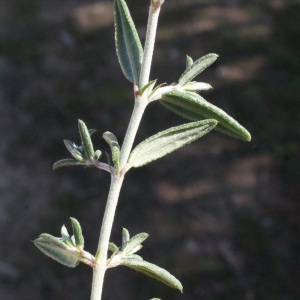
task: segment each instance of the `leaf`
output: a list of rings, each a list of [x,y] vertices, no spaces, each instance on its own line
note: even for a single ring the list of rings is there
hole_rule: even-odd
[[[80,162],[79,162],[75,159],[63,159],[61,160],[60,160],[54,163],[53,168],[53,170],[55,170],[61,167],[68,166],[80,166],[84,164]]]
[[[119,252],[119,249],[114,243],[110,242],[108,247],[109,251],[114,252]]]
[[[162,282],[167,285],[173,288],[178,289],[182,292],[183,287],[179,280],[177,279],[167,271],[166,270],[155,265],[151,263],[145,261],[130,259],[126,259],[128,260],[122,260],[120,264],[128,267],[135,270],[143,273]]]
[[[187,69],[191,67],[193,63],[193,60],[190,56],[186,55],[186,69]]]
[[[145,85],[145,86],[140,89],[139,94],[142,95],[143,95],[146,90],[148,90],[148,94],[151,94],[154,87],[157,81],[157,79],[150,81]]]
[[[121,250],[125,250],[123,249],[125,248],[127,244],[130,239],[130,235],[128,230],[125,228],[123,228],[122,233],[122,243]]]
[[[191,60],[189,59],[188,63],[186,64],[191,66],[189,66],[181,76],[178,82],[181,86],[182,86],[194,79],[197,75],[198,75],[215,61],[218,57],[218,55],[213,53],[211,53],[202,57],[191,64]]]
[[[93,161],[94,159],[94,151],[93,146],[90,135],[89,131],[86,126],[84,122],[82,120],[78,120],[78,126],[81,139],[82,143],[83,150],[87,158]]]
[[[73,242],[71,237],[70,237],[66,227],[65,226],[64,224],[61,229],[61,233],[62,239],[63,242],[70,247],[74,247],[75,245],[75,243]],[[60,238],[56,238],[54,239],[58,239]]]
[[[64,143],[66,147],[71,154],[77,161],[83,162],[87,159],[84,157],[84,153],[83,153],[81,147],[76,146],[75,144],[68,140],[64,140]]]
[[[141,249],[141,243],[148,238],[149,235],[146,233],[139,233],[131,238],[127,243],[124,249],[122,249],[122,251],[125,255],[129,255],[134,253]]]
[[[241,125],[234,119],[221,109],[208,102],[203,98],[199,95],[195,93],[184,92],[178,91],[174,91],[163,94],[160,101],[165,107],[177,114],[189,120],[195,121],[207,118],[212,118],[217,120],[218,124],[215,129],[220,132],[236,138],[241,139],[247,141],[251,141],[251,136],[249,132]]]
[[[213,119],[189,123],[175,127],[170,128],[164,131],[158,133],[148,138],[141,143],[137,146],[135,148],[130,155],[128,162],[129,166],[138,167],[142,166],[148,163],[164,156],[192,142],[201,137],[213,129],[217,125],[217,121]]]
[[[34,242],[35,246],[46,255],[64,265],[70,267],[75,267],[79,264],[80,260],[80,254],[78,250],[73,248],[72,250],[58,238],[52,236],[48,234],[41,234]]]
[[[112,160],[117,170],[117,173],[119,173],[119,159],[120,149],[117,138],[116,137],[114,134],[108,131],[103,134],[103,137],[105,140],[109,145],[111,149],[112,156]]]
[[[77,246],[81,249],[85,248],[84,247],[84,238],[82,232],[81,226],[79,222],[74,218],[71,217],[71,222],[76,246]]]
[[[143,50],[138,34],[126,3],[124,0],[114,0],[114,12],[115,34],[115,41],[117,54],[120,65],[123,72],[126,78],[130,81],[136,83],[138,82],[139,76],[143,55]]]

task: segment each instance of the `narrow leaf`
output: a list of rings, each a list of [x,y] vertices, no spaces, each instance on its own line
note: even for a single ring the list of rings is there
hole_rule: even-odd
[[[216,120],[209,119],[209,120],[194,122],[189,123],[175,127],[170,128],[164,131],[158,133],[152,136],[145,140],[141,143],[134,149],[130,155],[128,162],[129,165],[135,167],[139,167],[164,156],[192,142],[201,137],[213,129],[217,124]]]
[[[61,160],[60,160],[54,163],[53,168],[53,170],[55,170],[61,167],[70,166],[77,166],[85,164],[80,162],[79,162],[75,159],[63,159]]]
[[[124,249],[121,250],[127,255],[128,254],[132,254],[137,251],[140,250],[141,247],[139,247],[143,241],[147,239],[149,235],[146,233],[139,233],[131,238],[127,243]]]
[[[192,80],[204,70],[209,66],[218,58],[217,54],[212,53],[204,56],[197,60],[189,66],[181,76],[178,82],[180,85],[184,85]],[[188,63],[187,61],[187,65],[191,63],[190,59]]]
[[[115,34],[115,39],[117,55],[123,72],[126,78],[130,81],[137,83],[138,81],[141,66],[143,55],[143,49],[136,29],[125,0],[114,0],[114,12]]]
[[[71,217],[71,222],[76,246],[80,247],[80,249],[83,249],[84,247],[84,238],[82,232],[81,226],[79,222],[76,219]]]
[[[80,260],[80,253],[77,251],[73,251],[69,249],[64,248],[59,245],[48,240],[46,240],[40,236],[38,239],[34,240],[34,243],[36,247],[46,255],[64,265],[70,267],[75,267],[79,264]]]
[[[80,149],[81,147],[76,146],[75,144],[68,140],[64,140],[64,143],[66,147],[73,157],[77,160],[81,162],[83,162],[87,159],[84,157],[84,153],[82,153]]]
[[[172,91],[164,94],[160,100],[163,105],[170,110],[179,115],[189,120],[195,121],[207,118],[212,118],[217,120],[218,124],[215,129],[220,132],[224,133],[233,137],[241,139],[247,141],[251,141],[251,136],[249,132],[241,125],[234,119],[221,109],[208,102],[203,98],[199,95],[195,93],[184,92],[178,91]]]
[[[190,56],[186,55],[186,69],[188,69],[192,66],[193,62],[193,60]]]
[[[69,246],[67,247],[74,247],[75,245],[75,244],[72,239],[69,235],[69,234],[66,227],[65,226],[64,224],[61,229],[61,231],[62,241],[67,245]],[[58,237],[57,239],[59,239]]]
[[[119,264],[126,266],[135,270],[143,273],[162,282],[167,285],[173,288],[178,289],[182,292],[183,287],[179,280],[177,279],[167,271],[166,270],[155,265],[151,263],[144,261],[137,260],[131,259],[126,259],[128,260],[121,261],[121,263]]]
[[[119,171],[119,159],[120,149],[117,138],[116,137],[114,134],[108,131],[103,134],[103,137],[105,140],[109,145],[111,149],[112,156],[112,160],[117,170],[117,174]]]
[[[125,247],[130,239],[130,235],[128,230],[125,228],[123,228],[122,233],[122,243],[121,250],[123,251]]]
[[[114,252],[119,252],[119,247],[118,249],[117,245],[113,244],[115,243],[110,242],[108,247],[109,251]]]
[[[81,139],[83,148],[84,151],[86,156],[90,159],[93,160],[94,156],[94,151],[93,146],[90,135],[89,131],[86,126],[84,122],[82,120],[78,120],[78,126]]]
[[[151,94],[154,87],[157,81],[157,79],[150,81],[145,85],[145,86],[141,88],[139,94],[142,95],[143,95],[146,90],[148,90],[148,94]]]

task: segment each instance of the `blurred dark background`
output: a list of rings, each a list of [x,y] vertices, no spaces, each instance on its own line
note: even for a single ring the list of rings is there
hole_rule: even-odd
[[[120,246],[122,225],[133,234],[145,231],[151,235],[140,252],[145,259],[164,267],[179,278],[184,286],[184,295],[125,267],[108,270],[103,299],[137,300],[158,297],[165,300],[228,299],[272,299],[293,300],[300,299],[300,238],[299,168],[300,104],[300,1],[268,0],[166,0],[161,15],[151,78],[170,83],[176,81],[184,70],[186,53],[195,59],[213,51],[220,55],[218,61],[197,79],[213,85],[214,89],[203,94],[207,100],[219,106],[241,122],[252,134],[253,140],[249,143],[232,139],[214,132],[165,158],[144,167],[128,172],[122,191],[111,240]],[[35,248],[32,242],[43,231],[58,236],[63,223],[70,227],[69,216],[81,221],[88,251],[95,253],[109,182],[109,175],[96,169],[66,168],[52,172],[52,163],[69,155],[61,140],[65,138],[78,142],[77,119],[82,118],[89,127],[97,129],[94,139],[97,149],[110,150],[100,136],[109,129],[122,141],[133,105],[131,84],[123,77],[114,50],[112,1],[63,0],[0,0],[0,228],[0,299],[13,300],[41,299],[46,300],[89,299],[92,271],[82,263],[75,269],[69,269],[46,257]],[[136,141],[176,124],[182,124],[184,120],[163,108],[158,102],[148,107]],[[144,41],[149,1],[127,0],[141,37]]]

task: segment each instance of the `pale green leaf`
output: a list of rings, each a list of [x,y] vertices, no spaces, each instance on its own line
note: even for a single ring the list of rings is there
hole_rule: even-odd
[[[81,226],[79,222],[76,219],[71,217],[71,222],[76,246],[80,247],[80,249],[83,249],[84,247],[84,238],[82,232]]]
[[[34,241],[35,246],[46,255],[64,265],[70,267],[75,267],[79,264],[80,260],[80,252],[73,249],[70,249],[67,245],[62,242],[59,242],[59,239],[51,236],[46,234],[41,234],[40,237],[35,240]]]
[[[186,69],[188,69],[192,66],[193,62],[193,60],[190,56],[186,55]]]
[[[184,92],[178,91],[173,91],[162,95],[160,101],[165,107],[179,115],[189,120],[195,121],[208,118],[212,118],[218,121],[218,124],[215,129],[220,132],[224,133],[233,137],[241,139],[247,141],[251,141],[251,136],[249,132],[241,125],[234,119],[221,109],[208,102],[203,98],[199,95],[195,93]]]
[[[189,65],[181,76],[178,82],[181,86],[182,86],[194,79],[197,75],[198,75],[215,61],[218,57],[218,55],[213,53],[211,53],[202,57],[191,64],[191,60],[187,61],[187,65]]]
[[[127,243],[124,249],[122,249],[125,255],[129,255],[134,253],[141,249],[141,243],[148,238],[149,235],[146,233],[139,233],[131,238]]]
[[[117,55],[123,72],[126,78],[132,82],[137,83],[139,78],[140,71],[143,55],[143,49],[136,29],[125,0],[114,0],[114,12],[115,34],[115,39]]]
[[[111,149],[112,156],[112,160],[117,170],[117,174],[119,171],[119,159],[120,149],[117,138],[116,137],[114,134],[108,131],[103,134],[103,137],[105,140],[109,145]]]
[[[125,228],[123,228],[122,233],[122,243],[121,250],[125,250],[124,249],[130,239],[130,235],[128,230]]]
[[[178,126],[170,128],[164,131],[158,133],[148,138],[141,143],[134,149],[130,155],[128,162],[129,166],[139,167],[164,156],[192,142],[201,137],[213,129],[217,125],[217,121],[211,119],[208,120],[193,122]]]
[[[110,242],[108,247],[109,251],[114,252],[119,252],[119,250],[118,246],[111,242]]]
[[[182,292],[183,287],[179,280],[177,279],[167,271],[166,270],[155,265],[151,263],[145,261],[130,259],[126,259],[128,260],[122,260],[120,264],[126,266],[135,270],[143,273],[162,282],[167,285],[173,288],[178,289]]]

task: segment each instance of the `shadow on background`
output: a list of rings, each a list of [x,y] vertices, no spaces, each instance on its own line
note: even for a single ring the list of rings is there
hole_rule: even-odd
[[[253,137],[252,143],[243,143],[215,133],[159,161],[129,173],[122,191],[112,238],[116,244],[120,244],[122,225],[133,234],[146,230],[150,235],[142,251],[144,258],[168,269],[183,282],[184,295],[122,267],[108,271],[104,299],[148,299],[155,297],[166,299],[299,299],[299,206],[296,185],[299,181],[299,137],[300,75],[299,46],[300,26],[298,1],[268,0],[262,1],[230,0],[224,1],[185,0],[166,0],[162,11],[152,74],[160,82],[175,82],[184,69],[186,53],[195,59],[210,52],[220,54],[218,61],[201,75],[200,81],[212,83],[214,90],[203,94],[206,99],[224,109],[249,129]],[[0,298],[8,300],[45,299],[88,299],[92,273],[86,265],[80,265],[76,270],[68,269],[45,257],[36,249],[31,241],[44,231],[58,236],[62,224],[70,225],[68,217],[73,216],[82,223],[88,251],[95,251],[109,183],[108,175],[92,169],[72,168],[51,172],[53,162],[68,155],[61,140],[65,138],[78,142],[77,119],[83,119],[90,128],[96,128],[95,143],[101,150],[109,151],[101,136],[106,129],[114,132],[121,142],[128,123],[132,107],[132,88],[121,73],[114,50],[112,1],[46,1],[2,0],[0,14],[0,130],[1,134],[0,219],[1,240],[0,257]],[[155,102],[147,110],[137,140],[142,140],[152,134],[184,121]],[[132,1],[128,3],[140,34],[144,38],[148,1]]]

